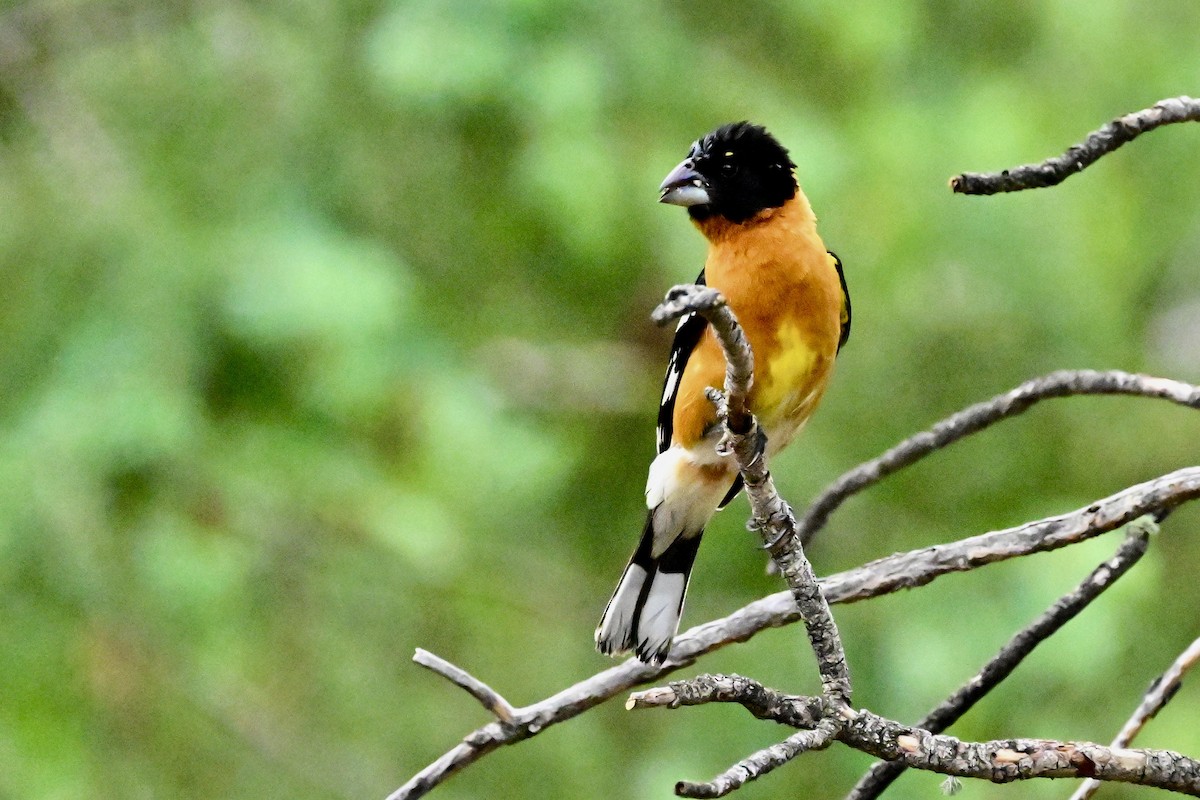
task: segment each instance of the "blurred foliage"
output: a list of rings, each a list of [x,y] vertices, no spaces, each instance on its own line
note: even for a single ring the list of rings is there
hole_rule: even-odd
[[[0,797],[382,797],[486,718],[468,697],[407,661],[418,645],[468,667],[519,704],[539,699],[607,665],[591,648],[591,630],[636,536],[667,338],[646,316],[666,287],[695,276],[704,246],[680,210],[655,204],[656,185],[696,136],[729,119],[764,122],[791,148],[828,244],[843,256],[854,298],[855,330],[823,409],[774,472],[797,506],[841,472],[960,407],[1057,367],[1125,368],[1200,382],[1200,128],[1158,131],[1055,189],[986,199],[951,196],[945,182],[956,171],[997,169],[1053,155],[1112,117],[1197,88],[1200,8],[1191,0],[977,3],[801,0],[582,3],[539,0],[353,0],[344,3],[31,0],[0,10],[0,479]],[[893,478],[841,510],[811,550],[819,572],[1069,509],[1195,460],[1200,417],[1150,400],[1055,400]],[[1042,736],[1109,740],[1152,678],[1197,634],[1200,514],[1186,509],[1168,521],[1144,562],[954,729],[963,737]],[[1116,546],[1112,539],[942,580],[922,590],[838,610],[861,705],[903,720],[920,715]],[[616,701],[476,766],[437,791],[450,797],[665,797],[679,777],[705,778],[784,733],[728,708],[628,715]],[[741,502],[715,522],[698,567],[685,624],[721,615],[779,586],[744,531]],[[799,692],[816,686],[800,631],[791,628],[705,658],[698,669],[743,672]],[[840,796],[868,760],[835,747],[747,787],[738,797]],[[1200,754],[1197,686],[1186,687],[1139,741]],[[1002,788],[967,783],[962,796],[1061,796],[1061,783]],[[930,797],[941,778],[908,774],[894,796]]]

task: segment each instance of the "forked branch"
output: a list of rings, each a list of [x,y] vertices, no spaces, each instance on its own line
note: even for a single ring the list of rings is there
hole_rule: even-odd
[[[1154,717],[1170,700],[1178,689],[1185,674],[1200,661],[1200,638],[1196,638],[1162,675],[1155,679],[1146,692],[1141,703],[1110,745],[1113,749],[1127,747],[1150,719]],[[1085,800],[1093,795],[1101,783],[1093,778],[1084,782],[1072,796],[1070,800]]]
[[[513,723],[515,711],[507,701],[490,687],[463,669],[454,665],[434,654],[422,649],[418,648],[413,657],[414,662],[444,677],[468,692],[503,723]]]
[[[1126,537],[1113,557],[1102,562],[1074,589],[1053,603],[1039,618],[1016,634],[980,671],[917,723],[917,727],[934,734],[943,732],[1012,673],[1023,660],[1042,642],[1047,640],[1103,593],[1140,560],[1146,551],[1150,535],[1159,529],[1152,516],[1137,519],[1128,526]],[[907,767],[903,761],[882,761],[876,763],[859,781],[847,796],[847,800],[875,800]]]
[[[1064,547],[1114,530],[1146,514],[1168,511],[1200,496],[1200,467],[1188,467],[1134,486],[1069,513],[952,542],[897,554],[821,579],[822,589],[829,604],[854,602],[929,583],[944,574],[971,570],[994,562]],[[763,630],[800,621],[793,593],[783,590],[753,602],[726,617],[694,627],[675,638],[669,658],[658,668],[632,659],[591,676],[535,704],[515,709],[513,723],[490,722],[470,733],[464,740],[426,767],[389,796],[389,800],[421,797],[447,778],[501,746],[527,739],[552,725],[563,722],[635,686],[651,682],[695,662],[700,656],[735,642],[744,641]]]

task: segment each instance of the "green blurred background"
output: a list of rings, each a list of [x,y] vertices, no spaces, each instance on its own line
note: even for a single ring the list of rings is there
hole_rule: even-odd
[[[1000,3],[795,0],[576,3],[521,0],[198,2],[31,0],[0,10],[0,714],[0,796],[15,798],[380,798],[488,718],[466,695],[408,661],[418,645],[467,667],[519,704],[535,701],[610,664],[591,649],[592,629],[637,535],[668,333],[646,317],[666,288],[696,275],[705,248],[681,210],[656,204],[656,185],[700,133],[742,117],[766,124],[791,150],[829,246],[842,256],[855,303],[855,329],[821,413],[774,468],[782,490],[798,507],[841,472],[956,409],[1058,367],[1122,368],[1200,382],[1200,125],[1159,130],[1055,189],[982,199],[951,195],[945,181],[958,171],[997,169],[1052,156],[1113,116],[1200,88],[1200,7],[1193,1],[1060,0]],[[893,478],[842,509],[810,550],[818,572],[1059,512],[1195,461],[1200,416],[1152,400],[1058,399]],[[1186,508],[1169,520],[1142,565],[953,729],[963,737],[1038,736],[1109,740],[1155,675],[1199,632],[1200,512]],[[837,610],[861,706],[914,720],[1117,545],[1107,540],[943,580],[918,591]],[[435,797],[667,798],[677,778],[705,779],[787,732],[728,707],[630,715],[618,700],[491,757],[441,787]],[[781,585],[766,575],[740,500],[713,524],[694,578],[685,626],[723,615]],[[693,671],[739,671],[796,692],[816,689],[815,669],[797,627],[706,657]],[[742,798],[840,796],[870,759],[835,746],[745,788]],[[1187,685],[1138,742],[1200,754],[1199,689]],[[1000,788],[969,782],[965,796],[1064,797],[1067,782]],[[909,773],[895,797],[936,797],[938,776]]]

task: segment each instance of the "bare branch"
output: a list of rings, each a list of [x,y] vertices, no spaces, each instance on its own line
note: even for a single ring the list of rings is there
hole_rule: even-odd
[[[1110,531],[1145,514],[1169,510],[1200,496],[1200,467],[1190,467],[1138,484],[1071,513],[950,543],[894,555],[820,580],[828,603],[853,602],[925,584],[948,572],[963,571],[1006,559],[1063,547]],[[792,593],[785,590],[757,600],[728,616],[692,628],[676,638],[667,660],[658,668],[631,659],[581,681],[533,705],[516,709],[513,724],[505,726],[495,721],[476,730],[390,795],[389,800],[421,797],[451,775],[500,746],[526,739],[551,725],[565,721],[618,694],[694,663],[699,657],[734,642],[744,641],[766,628],[783,626],[800,620]]]
[[[1200,638],[1194,640],[1163,674],[1152,683],[1138,708],[1127,722],[1113,742],[1114,747],[1123,747],[1128,745],[1150,719],[1154,717],[1169,701],[1180,685],[1185,674],[1200,661]]]
[[[822,698],[787,695],[764,686],[756,680],[738,675],[714,675],[704,674],[688,680],[671,682],[667,687],[650,689],[631,694],[626,704],[627,710],[660,707],[676,708],[713,702],[737,702],[758,718],[802,729],[814,729],[825,713],[826,704]]]
[[[1200,467],[1188,467],[1131,487],[1075,511],[1015,527],[887,557],[825,579],[822,583],[830,602],[853,602],[904,588],[915,588],[949,572],[969,570],[985,564],[1020,556],[1057,549],[1120,527],[1146,514],[1168,511],[1183,503],[1200,496]],[[785,617],[781,623],[792,621]]]
[[[1133,566],[1145,553],[1151,529],[1157,523],[1137,524],[1151,517],[1144,517],[1131,523],[1125,539],[1114,556],[1099,565],[1076,588],[1059,599],[1036,620],[1018,633],[973,677],[919,722],[917,726],[934,734],[940,733],[963,716],[971,707],[1011,674],[1027,655],[1077,615]],[[847,796],[847,800],[874,800],[907,768],[901,761],[877,762],[859,781]]]
[[[1164,673],[1151,684],[1139,706],[1110,745],[1113,749],[1127,747],[1148,721],[1156,715],[1170,700],[1179,687],[1184,675],[1200,661],[1200,638],[1196,638]],[[1093,795],[1100,783],[1094,779],[1089,779],[1082,784],[1072,796],[1070,800],[1085,800]]]
[[[879,456],[843,474],[816,497],[799,522],[798,532],[805,546],[826,523],[829,517],[845,500],[899,470],[950,444],[1006,419],[1020,414],[1042,400],[1079,395],[1126,395],[1161,399],[1194,409],[1200,409],[1200,387],[1172,380],[1118,371],[1073,370],[1056,372],[1024,382],[1010,391],[969,407],[940,421],[929,429],[910,437]]]
[[[846,713],[850,720],[833,737],[856,750],[909,767],[959,777],[977,778],[1002,783],[1035,778],[1088,778],[1145,785],[1200,796],[1200,762],[1172,751],[1107,747],[1095,743],[1031,739],[1012,739],[983,742],[968,742],[890,720],[863,709]],[[730,684],[695,698],[696,702],[731,702],[753,707],[757,702],[737,695],[744,684]],[[759,685],[748,688],[755,693],[774,693],[776,707],[788,715],[789,709],[821,702],[818,698],[782,695]],[[746,780],[752,779],[771,767],[750,775],[750,770],[765,766],[761,760],[748,770]],[[814,731],[804,730],[797,737],[813,737]],[[720,780],[731,782],[738,778],[722,776]],[[677,707],[680,703],[659,705]],[[687,796],[721,796],[708,794]]]
[[[514,718],[515,710],[503,697],[484,683],[460,668],[432,653],[418,647],[413,657],[414,662],[444,677],[469,693],[502,722],[511,723]]]
[[[887,760],[900,760],[907,766],[953,776],[977,778],[999,783],[1035,778],[1089,778],[1151,786],[1200,797],[1200,762],[1172,751],[1110,748],[1094,743],[1028,739],[1014,739],[975,743],[964,742],[954,737],[934,734],[879,717],[864,710],[843,731],[840,738],[851,747]]]
[[[1200,102],[1186,96],[1161,100],[1152,107],[1116,118],[1090,134],[1083,143],[1071,146],[1063,155],[1050,158],[1038,164],[1027,164],[997,173],[965,173],[950,179],[951,191],[966,194],[983,195],[1054,186],[1141,135],[1163,125],[1189,121],[1200,121]]]

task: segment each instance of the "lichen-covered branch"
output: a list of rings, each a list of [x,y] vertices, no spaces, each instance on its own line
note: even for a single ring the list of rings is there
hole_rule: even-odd
[[[1084,142],[1072,146],[1064,153],[1036,164],[1028,164],[994,173],[965,173],[950,179],[951,191],[966,194],[985,195],[1054,186],[1141,135],[1163,125],[1200,120],[1200,101],[1185,96],[1162,100],[1149,108],[1118,117],[1087,136]]]
[[[1146,551],[1150,534],[1158,525],[1148,515],[1130,524],[1126,537],[1113,557],[1102,562],[1074,589],[1053,603],[1039,618],[1016,634],[980,671],[917,723],[917,727],[935,734],[943,732],[1014,671],[1019,664],[1040,644],[1058,631],[1137,563]],[[883,761],[875,764],[859,781],[847,796],[847,800],[874,800],[907,768],[902,761]]]
[[[663,706],[674,708],[717,702],[737,702],[759,719],[770,720],[799,729],[813,729],[826,714],[827,704],[821,697],[803,697],[785,694],[764,686],[756,680],[738,675],[710,675],[706,674],[687,680],[671,682],[665,687],[632,693],[626,703],[628,710]]]
[[[825,525],[830,515],[846,500],[890,475],[955,442],[1003,420],[1020,414],[1042,400],[1082,395],[1123,395],[1161,399],[1193,409],[1200,409],[1200,387],[1168,379],[1117,371],[1065,370],[1051,373],[1025,382],[1007,392],[971,406],[940,421],[930,428],[904,440],[881,455],[854,468],[838,478],[815,498],[800,520],[798,530],[802,541],[806,546],[814,534]]]
[[[833,618],[813,570],[795,534],[796,524],[792,510],[776,490],[767,465],[762,435],[747,405],[747,399],[753,380],[753,353],[740,325],[720,294],[709,287],[684,285],[672,288],[663,303],[651,315],[658,324],[665,324],[687,313],[700,313],[707,319],[723,349],[727,364],[724,396],[712,392],[710,396],[717,404],[719,417],[726,422],[726,432],[717,449],[733,454],[739,467],[751,508],[751,527],[758,531],[791,590],[817,659],[824,691],[833,706],[848,704],[851,698],[851,685],[843,647]]]
[[[965,742],[948,735],[936,735],[877,716],[861,710],[858,715],[840,734],[841,740],[852,747],[882,759],[899,760],[907,766],[953,776],[975,778],[1001,783],[1037,778],[1091,778],[1156,787],[1200,797],[1200,762],[1175,752],[1166,750],[1110,748],[1099,744],[1035,739],[1013,739],[984,742]]]
[[[1089,778],[1151,786],[1200,797],[1200,762],[1172,751],[1110,747],[1092,743],[1033,739],[1010,739],[985,742],[968,742],[884,718],[864,709],[849,712],[849,719],[834,738],[865,753],[909,767],[964,778],[976,778],[998,783],[1037,778]],[[734,681],[724,676],[701,676],[694,687],[681,687],[679,696],[646,697],[652,693],[639,693],[638,708],[659,707],[673,708],[710,702],[729,702],[744,705],[762,718],[769,709],[779,709],[778,721],[799,722],[803,728],[813,720],[796,711],[820,702],[819,698],[782,695],[745,677]],[[755,697],[771,697],[770,706],[762,706]]]

